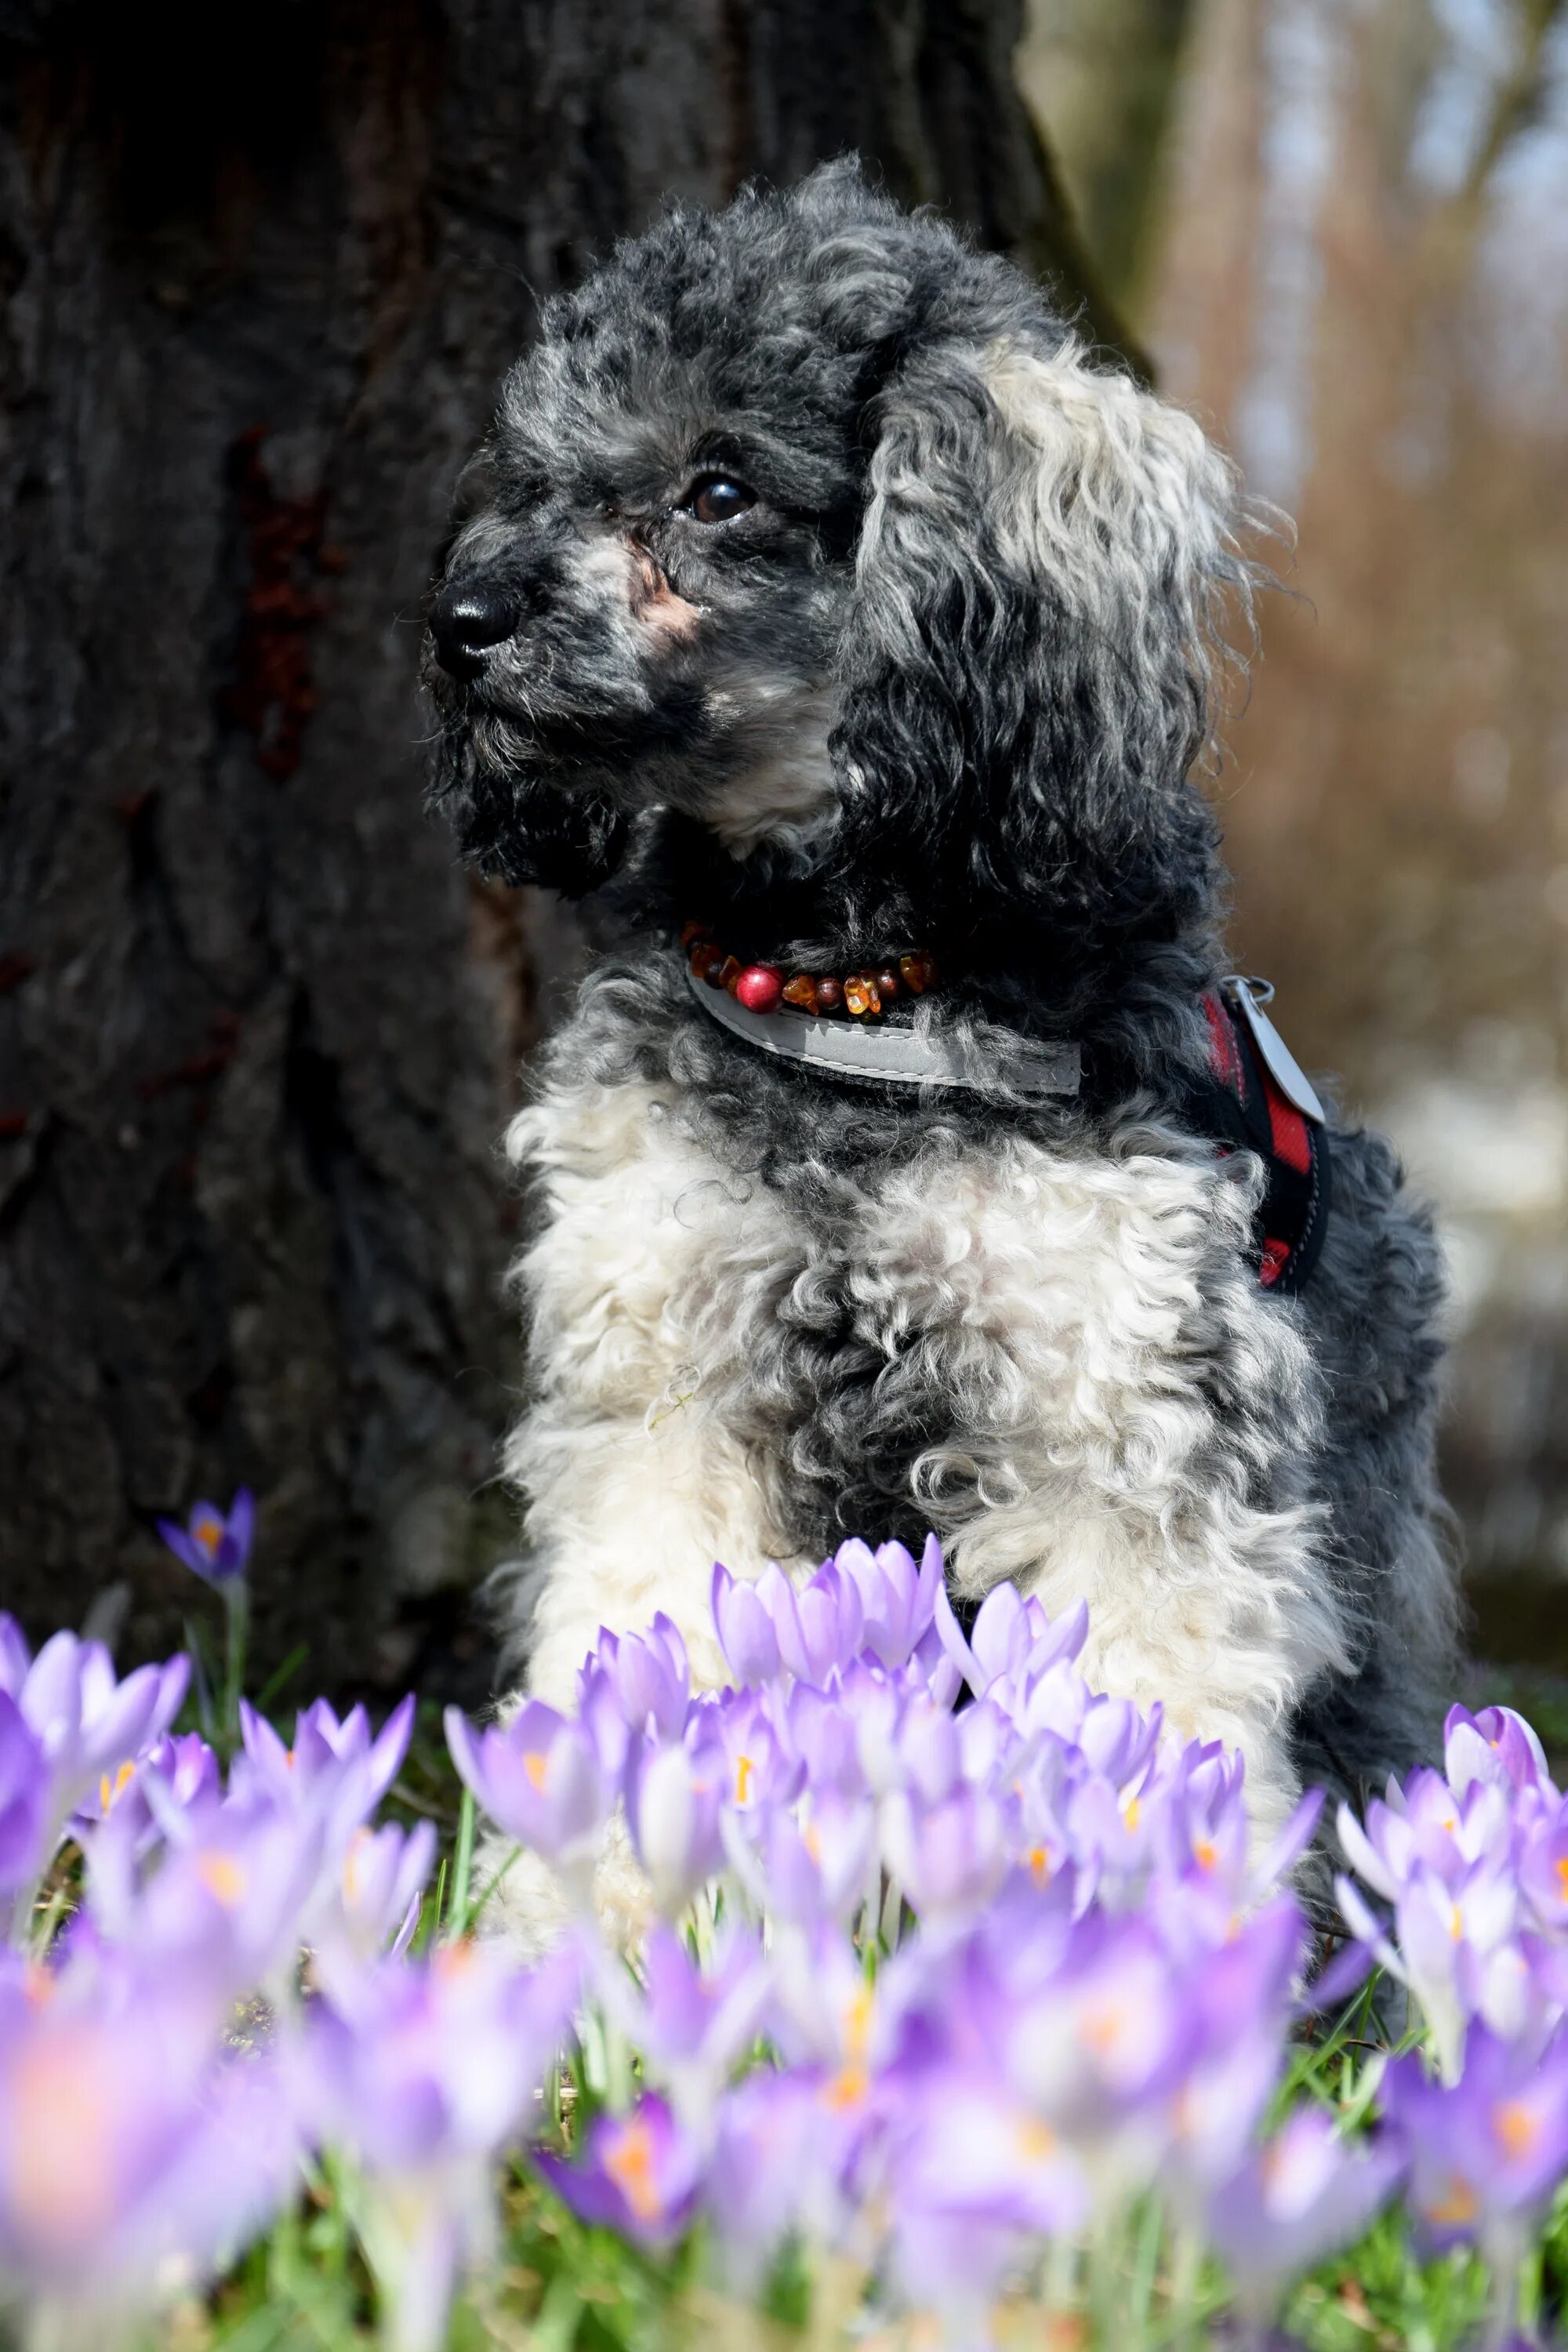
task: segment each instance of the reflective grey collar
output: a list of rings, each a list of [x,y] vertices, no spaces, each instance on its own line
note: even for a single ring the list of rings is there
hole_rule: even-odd
[[[851,1078],[910,1086],[958,1087],[986,1092],[1000,1081],[1011,1091],[1031,1094],[1077,1095],[1080,1086],[1081,1049],[1078,1044],[1045,1045],[997,1028],[963,1035],[825,1020],[790,1013],[752,1012],[687,972],[691,995],[710,1017],[745,1041],[772,1054]]]

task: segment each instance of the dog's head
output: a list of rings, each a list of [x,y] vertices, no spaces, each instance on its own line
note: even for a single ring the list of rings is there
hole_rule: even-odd
[[[864,899],[871,876],[927,914],[1031,902],[1056,925],[1171,929],[1208,886],[1213,825],[1186,774],[1208,736],[1213,606],[1247,575],[1234,550],[1232,476],[1191,420],[1121,373],[1096,369],[1029,280],[929,218],[906,216],[840,163],[784,195],[748,193],[721,215],[677,211],[544,311],[541,339],[508,381],[493,436],[475,467],[481,500],[458,534],[431,610],[426,675],[441,718],[436,793],[452,804],[466,847],[492,868],[580,895],[608,877],[644,813],[672,810],[705,828],[739,868],[773,876],[819,867]]]

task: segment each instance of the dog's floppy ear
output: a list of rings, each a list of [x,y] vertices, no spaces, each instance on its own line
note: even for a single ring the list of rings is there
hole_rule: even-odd
[[[1219,605],[1231,590],[1246,604],[1250,571],[1235,548],[1237,496],[1233,472],[1189,417],[1121,375],[1092,369],[1077,344],[1001,337],[983,344],[943,340],[916,346],[879,399],[852,620],[846,636],[845,696],[837,742],[852,836],[906,844],[905,857],[924,856],[926,891],[949,874],[952,897],[1030,903],[1058,929],[1170,931],[1186,920],[1211,887],[1214,821],[1186,774],[1208,740]]]
[[[471,746],[464,741],[448,761],[440,759],[431,797],[453,824],[462,853],[485,872],[513,885],[533,882],[575,901],[607,881],[621,863],[627,837],[627,818],[603,797],[564,791],[533,779],[501,777],[479,768]]]

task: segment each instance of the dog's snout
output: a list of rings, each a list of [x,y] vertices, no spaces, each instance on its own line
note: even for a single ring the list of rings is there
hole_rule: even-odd
[[[471,678],[481,669],[487,652],[513,635],[521,615],[520,601],[510,590],[479,581],[448,584],[435,600],[430,614],[430,627],[439,664],[451,677]]]

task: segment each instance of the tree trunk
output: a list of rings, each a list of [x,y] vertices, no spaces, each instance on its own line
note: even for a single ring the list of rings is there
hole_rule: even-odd
[[[541,990],[573,950],[549,906],[471,883],[420,807],[419,613],[456,479],[542,298],[671,193],[720,201],[750,172],[788,181],[825,156],[858,146],[900,196],[951,205],[991,244],[1072,275],[1072,236],[1011,79],[1012,7],[961,0],[258,0],[236,7],[37,4],[3,8],[4,483],[12,518],[0,602],[5,799],[0,803],[0,1599],[37,1635],[125,1586],[127,1656],[175,1640],[195,1587],[155,1539],[154,1517],[250,1483],[261,1506],[255,1594],[264,1653],[309,1643],[311,1685],[382,1684],[450,1666],[467,1588],[504,1549],[510,1511],[488,1482],[519,1356],[499,1282],[517,1223],[495,1153]]]

